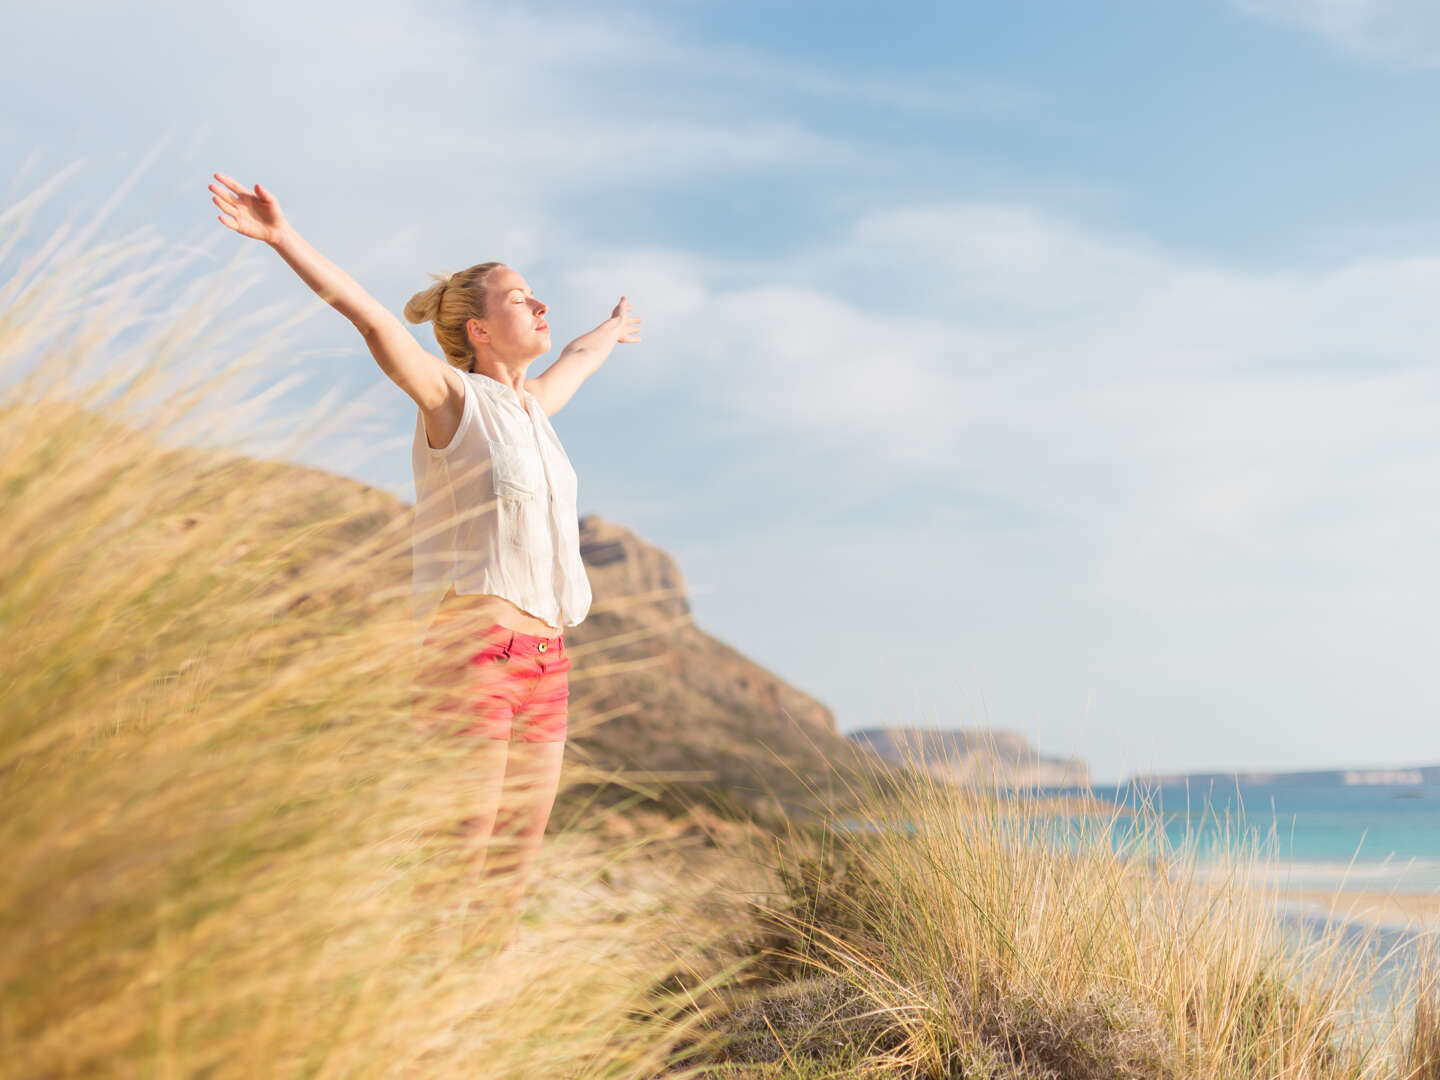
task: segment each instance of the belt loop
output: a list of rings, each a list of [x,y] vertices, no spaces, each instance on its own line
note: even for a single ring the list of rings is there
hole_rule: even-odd
[[[513,648],[515,637],[515,633],[511,631],[504,636],[505,643],[504,648],[504,653],[507,658],[513,656]]]
[[[563,655],[565,650],[563,628],[562,629],[557,638],[558,642],[557,651],[558,654]]]

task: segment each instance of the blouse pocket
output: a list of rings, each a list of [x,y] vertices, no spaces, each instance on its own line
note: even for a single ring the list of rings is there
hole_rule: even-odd
[[[494,495],[503,498],[533,499],[541,492],[533,464],[518,446],[488,439]]]
[[[503,548],[516,552],[527,552],[534,547],[533,535],[538,519],[536,507],[543,495],[534,463],[517,445],[489,439],[493,488],[495,498],[497,539]]]

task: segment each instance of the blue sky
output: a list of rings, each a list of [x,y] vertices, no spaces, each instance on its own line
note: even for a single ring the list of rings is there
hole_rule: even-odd
[[[887,723],[1002,727],[1089,762],[1101,781],[1148,769],[1298,768],[1440,762],[1432,630],[1437,606],[1440,215],[1433,116],[1440,92],[1440,13],[1406,0],[1216,0],[1206,3],[785,4],[417,5],[257,0],[238,14],[186,4],[4,6],[0,178],[12,198],[76,161],[84,163],[45,214],[95,208],[143,162],[106,229],[151,228],[219,268],[239,253],[255,279],[240,308],[305,303],[308,291],[277,257],[221,228],[204,186],[213,170],[273,189],[297,229],[395,311],[435,273],[498,257],[528,275],[562,343],[603,319],[623,291],[646,321],[646,343],[622,347],[554,421],[581,476],[581,508],[629,525],[681,561],[700,624],[831,705],[843,729]],[[291,356],[312,378],[283,404],[292,411],[335,387],[372,407],[371,423],[300,456],[409,497],[414,404],[382,378],[349,324],[323,307],[302,324]]]

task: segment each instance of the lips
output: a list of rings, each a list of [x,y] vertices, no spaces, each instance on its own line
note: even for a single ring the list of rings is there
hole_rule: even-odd
[[[536,326],[536,330],[540,332],[548,331],[549,328],[548,323],[543,322]]]

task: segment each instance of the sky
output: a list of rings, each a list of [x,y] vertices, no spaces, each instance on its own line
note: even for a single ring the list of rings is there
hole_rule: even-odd
[[[1278,770],[1440,763],[1440,672],[1437,667],[1440,279],[1440,9],[1424,0],[1123,0],[908,4],[842,2],[531,4],[254,1],[239,9],[177,3],[2,3],[0,173],[7,204],[74,165],[49,214],[110,205],[107,231],[149,227],[218,268],[240,257],[254,270],[241,310],[305,302],[310,291],[274,253],[221,227],[206,186],[216,170],[272,190],[294,227],[395,313],[436,274],[497,258],[519,268],[549,307],[555,350],[605,319],[622,293],[645,320],[644,343],[621,346],[552,421],[580,475],[580,509],[626,525],[679,560],[699,624],[831,707],[842,731],[881,725],[1002,728],[1027,736],[1044,755],[1078,755],[1101,783],[1144,771]],[[369,403],[370,427],[329,435],[294,458],[412,497],[413,402],[382,376],[352,326],[318,301],[292,347],[309,380],[286,409],[336,393]]]

